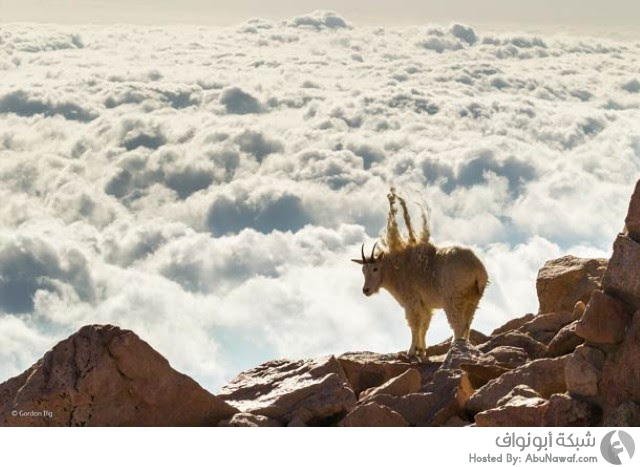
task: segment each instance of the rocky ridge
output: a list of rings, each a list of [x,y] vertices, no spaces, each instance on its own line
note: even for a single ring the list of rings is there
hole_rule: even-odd
[[[122,425],[259,427],[315,426],[640,426],[640,311],[640,220],[640,181],[630,203],[624,231],[615,240],[612,259],[583,259],[570,256],[548,261],[539,272],[536,286],[540,304],[538,312],[512,319],[487,335],[474,331],[469,342],[445,342],[429,347],[427,362],[408,361],[403,353],[389,354],[358,352],[307,360],[274,360],[241,373],[213,396],[194,381],[172,369],[166,360],[132,332],[112,326],[87,326],[60,343],[24,373],[0,384],[0,426]]]

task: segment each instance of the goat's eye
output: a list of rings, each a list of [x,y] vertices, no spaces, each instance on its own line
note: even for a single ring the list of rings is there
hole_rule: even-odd
[[[377,272],[378,270],[377,266],[376,268],[373,268],[373,272]]]

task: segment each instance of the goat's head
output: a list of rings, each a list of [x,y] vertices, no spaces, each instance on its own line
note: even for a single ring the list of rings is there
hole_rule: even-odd
[[[363,292],[367,297],[378,292],[382,284],[382,266],[381,261],[384,256],[384,252],[381,252],[376,258],[375,254],[377,243],[373,246],[370,258],[365,257],[364,248],[364,244],[362,245],[361,252],[361,259],[352,259],[352,261],[362,265],[362,270],[365,278],[365,282],[363,288]]]

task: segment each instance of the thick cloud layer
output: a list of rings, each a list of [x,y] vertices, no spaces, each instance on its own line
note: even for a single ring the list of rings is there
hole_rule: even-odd
[[[534,275],[545,260],[567,253],[607,257],[615,234],[621,227],[629,194],[640,170],[640,44],[598,37],[575,37],[551,30],[533,35],[518,31],[484,31],[462,24],[375,28],[357,28],[335,13],[318,12],[282,21],[255,19],[233,28],[5,25],[0,34],[0,305],[0,381],[18,373],[61,338],[87,323],[111,323],[133,329],[169,358],[172,364],[214,390],[236,372],[271,358],[309,356],[353,350],[396,351],[406,347],[409,338],[402,311],[388,295],[363,298],[361,272],[348,260],[380,236],[386,219],[386,191],[393,184],[415,203],[430,209],[434,241],[472,245],[485,260],[492,280],[474,325],[486,332],[506,319],[536,310]],[[427,337],[432,344],[450,335],[444,318],[438,314]]]

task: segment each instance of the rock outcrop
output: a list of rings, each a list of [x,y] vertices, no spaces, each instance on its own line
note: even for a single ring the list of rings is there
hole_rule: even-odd
[[[274,360],[241,373],[214,397],[186,376],[174,371],[165,359],[133,333],[111,326],[87,326],[57,345],[23,374],[0,384],[0,424],[37,426],[80,425],[200,425],[234,427],[313,426],[599,426],[639,426],[640,418],[640,181],[630,204],[624,232],[615,239],[612,259],[584,259],[568,256],[546,262],[537,278],[539,312],[511,319],[488,335],[473,331],[469,342],[447,340],[427,349],[428,361],[408,360],[404,353],[384,354],[357,352],[306,360]]]
[[[95,325],[84,327],[55,346],[30,368],[20,375],[0,384],[0,426],[216,426],[219,422],[232,416],[237,410],[199,386],[195,381],[171,368],[168,361],[132,332],[108,325],[104,326]]]

